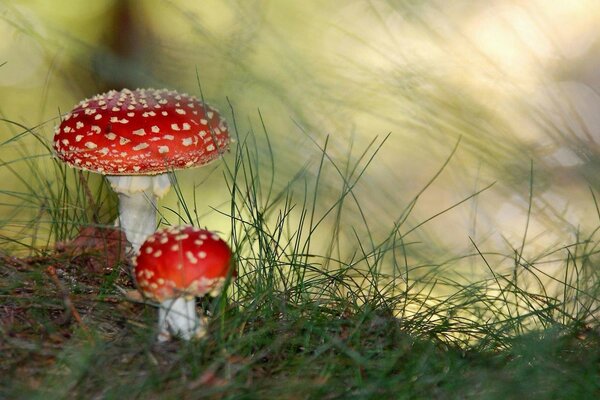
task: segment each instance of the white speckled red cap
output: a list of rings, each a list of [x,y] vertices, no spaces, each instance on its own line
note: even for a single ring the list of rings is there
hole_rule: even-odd
[[[227,244],[213,232],[189,226],[165,228],[157,231],[142,244],[137,255],[133,260],[135,277],[139,288],[146,296],[162,301],[171,298],[185,296],[201,296],[209,293],[215,295],[220,291],[227,275],[232,267],[231,260],[231,252]]]
[[[217,110],[189,95],[170,90],[140,89],[132,90],[124,89],[120,91],[111,91],[82,101],[65,117],[55,131],[53,146],[57,156],[71,166],[99,173],[113,175],[140,175],[164,173],[172,169],[180,169],[203,165],[217,158],[228,148],[230,140],[227,125]]]

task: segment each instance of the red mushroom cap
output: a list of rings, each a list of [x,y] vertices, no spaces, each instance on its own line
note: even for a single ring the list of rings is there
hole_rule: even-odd
[[[228,148],[230,140],[226,123],[217,110],[203,103],[194,97],[171,90],[139,89],[133,90],[124,89],[120,91],[111,91],[82,101],[65,117],[55,131],[53,147],[59,158],[74,167],[104,174],[117,175],[139,175],[164,173],[172,169],[179,169],[203,165],[217,158]]]
[[[231,252],[227,244],[213,232],[189,226],[166,228],[159,230],[147,238],[140,248],[138,254],[133,260],[135,277],[140,290],[147,296],[161,301],[171,298],[186,296],[201,296],[206,294],[219,292],[231,268]]]

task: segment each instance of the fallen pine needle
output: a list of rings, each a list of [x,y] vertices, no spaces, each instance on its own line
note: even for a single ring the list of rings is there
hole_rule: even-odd
[[[56,272],[56,270],[52,265],[46,268],[46,272],[54,284],[57,288],[61,295],[67,312],[67,321],[72,317],[81,327],[89,337],[90,331],[88,327],[82,319],[79,313],[73,304],[71,297],[69,293],[60,280]]]

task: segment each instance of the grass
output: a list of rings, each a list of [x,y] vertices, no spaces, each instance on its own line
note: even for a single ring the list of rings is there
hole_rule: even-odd
[[[3,224],[22,227],[21,236],[3,237],[0,266],[0,398],[137,398],[360,399],[383,398],[588,399],[600,396],[600,333],[597,320],[599,291],[594,232],[574,239],[572,245],[550,250],[534,259],[525,259],[523,245],[508,255],[487,253],[473,240],[473,253],[435,263],[414,258],[412,234],[430,219],[405,226],[421,193],[434,183],[437,173],[398,215],[388,236],[377,240],[353,190],[385,141],[376,139],[363,153],[341,165],[328,155],[328,142],[316,143],[319,157],[312,180],[304,167],[287,186],[277,187],[274,178],[278,169],[272,151],[259,155],[255,142],[268,136],[241,133],[233,123],[239,140],[223,171],[232,198],[227,209],[219,211],[231,222],[229,241],[235,253],[240,275],[220,298],[203,300],[200,306],[210,314],[209,334],[203,341],[156,343],[156,307],[126,298],[123,290],[134,287],[127,274],[128,266],[105,236],[96,237],[95,245],[73,252],[76,234],[87,226],[99,227],[113,220],[115,199],[103,183],[92,189],[96,179],[50,161],[50,174],[39,174],[40,163],[24,155],[19,161],[29,167],[34,180],[22,180],[24,191],[2,194],[14,198],[16,211]],[[161,209],[162,223],[185,223],[201,225],[197,211],[207,206],[186,199],[178,184],[179,209]],[[337,174],[342,184],[336,200],[324,205],[322,176],[328,171]],[[485,279],[475,280],[447,272],[466,260],[490,272]],[[348,244],[344,215],[348,208],[356,209],[364,225],[351,227],[356,239]],[[19,207],[41,209],[31,221],[19,221]],[[561,275],[546,277],[543,266],[551,261],[560,265]],[[9,163],[4,165],[5,172],[20,175]],[[37,135],[36,130],[24,129],[16,134]],[[499,273],[507,258],[513,267]],[[439,171],[450,162],[457,145]],[[476,196],[478,191],[448,210]],[[24,232],[34,232],[34,241]]]

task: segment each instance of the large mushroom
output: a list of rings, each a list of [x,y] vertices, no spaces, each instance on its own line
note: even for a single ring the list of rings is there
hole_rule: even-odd
[[[229,146],[230,140],[227,125],[216,109],[187,94],[181,94],[172,90],[139,89],[133,90],[124,89],[120,91],[110,91],[82,101],[63,119],[55,132],[53,146],[57,157],[73,167],[106,175],[112,187],[119,195],[119,217],[120,225],[132,247],[133,252],[137,251],[144,239],[156,229],[157,200],[167,193],[170,187],[169,171],[204,165],[218,158]]]
[[[206,332],[205,320],[198,317],[195,307],[195,298],[208,294],[215,296],[221,291],[228,274],[234,273],[231,261],[231,252],[227,244],[213,232],[189,226],[164,228],[157,231],[146,239],[133,259],[135,277],[139,290],[148,298],[159,302],[159,341],[169,340],[172,334],[187,340],[203,336]]]

